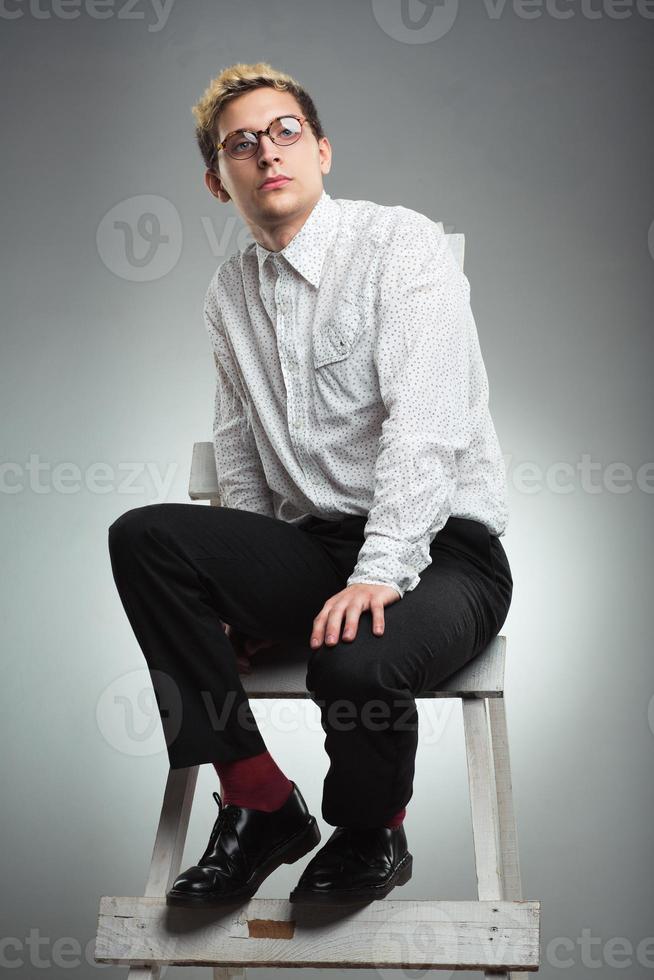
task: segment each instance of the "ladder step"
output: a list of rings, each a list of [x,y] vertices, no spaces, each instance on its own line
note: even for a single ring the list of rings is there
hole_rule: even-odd
[[[220,909],[193,910],[166,906],[165,897],[105,897],[101,898],[95,954],[96,962],[127,966],[171,965],[276,967],[445,969],[537,971],[539,964],[540,903],[536,901],[449,901],[385,899],[362,905],[322,906],[290,903],[287,899],[256,898]]]

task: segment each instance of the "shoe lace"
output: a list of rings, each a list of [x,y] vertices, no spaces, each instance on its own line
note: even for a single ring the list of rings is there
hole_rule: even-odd
[[[212,795],[219,808],[219,813],[216,821],[216,825],[223,829],[235,830],[238,817],[240,813],[240,807],[233,804],[224,804],[219,792],[213,792]]]
[[[214,791],[212,794],[219,808],[219,812],[214,824],[211,835],[210,844],[214,845],[218,837],[223,830],[236,831],[236,823],[241,810],[238,806],[230,804],[224,804],[222,799],[219,793]]]

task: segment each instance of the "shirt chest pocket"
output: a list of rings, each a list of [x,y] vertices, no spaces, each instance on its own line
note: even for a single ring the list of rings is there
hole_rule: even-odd
[[[341,299],[331,315],[314,326],[313,337],[313,366],[317,370],[329,364],[343,360],[350,356],[354,348],[363,326],[363,317],[359,307],[348,301]]]

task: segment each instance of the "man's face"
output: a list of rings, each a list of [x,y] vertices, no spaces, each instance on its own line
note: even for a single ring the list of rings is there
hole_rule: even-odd
[[[222,148],[218,155],[217,177],[207,170],[205,181],[211,192],[223,202],[232,201],[252,229],[259,227],[270,229],[305,212],[319,198],[323,188],[322,176],[330,171],[331,148],[326,137],[317,142],[308,122],[303,122],[301,139],[289,146],[275,145],[268,136],[263,136],[254,155],[246,159],[234,160]],[[302,117],[302,109],[291,94],[268,88],[259,88],[240,96],[229,103],[220,115],[218,143],[231,131],[241,129],[256,131],[266,129],[273,119],[286,113]],[[282,185],[268,189],[261,186],[266,179],[281,173],[292,179]]]

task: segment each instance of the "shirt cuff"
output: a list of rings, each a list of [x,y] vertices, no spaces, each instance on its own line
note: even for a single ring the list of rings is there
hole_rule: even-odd
[[[403,598],[403,591],[397,583],[389,581],[383,581],[375,579],[371,579],[360,576],[351,576],[347,581],[347,585],[359,584],[382,585],[389,586],[398,592],[400,598]]]
[[[401,600],[405,592],[412,592],[420,582],[420,576],[412,565],[409,565],[392,555],[387,555],[382,559],[378,559],[373,565],[369,562],[359,561],[347,581],[347,585],[389,585],[398,592]]]

